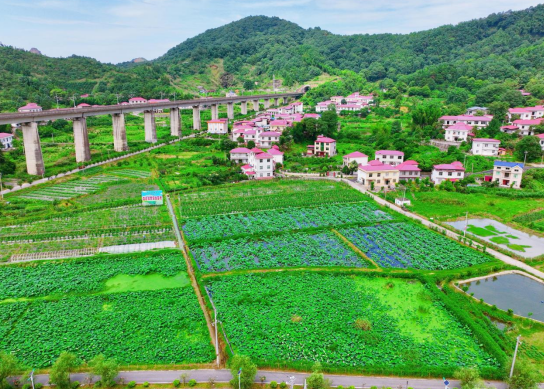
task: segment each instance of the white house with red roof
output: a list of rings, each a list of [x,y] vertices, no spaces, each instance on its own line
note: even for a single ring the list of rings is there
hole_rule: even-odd
[[[504,133],[511,134],[517,134],[517,133],[519,129],[516,125],[506,125],[500,127],[500,131]]]
[[[340,104],[336,105],[336,110],[337,114],[339,114],[343,111],[358,111],[362,109],[363,107],[362,105],[358,104],[350,103],[346,103],[348,104]]]
[[[147,99],[140,97],[132,97],[134,98],[130,98],[128,102],[130,104],[143,104],[148,102]]]
[[[338,104],[341,104],[342,100],[344,100],[344,96],[333,96],[330,98],[331,102]]]
[[[331,157],[335,156],[337,152],[336,149],[336,140],[322,135],[319,135],[314,143],[314,146],[308,146],[308,155],[313,155],[323,157],[321,156],[326,156]]]
[[[316,113],[315,114],[313,113],[307,113],[303,115],[303,119],[311,118],[316,119],[320,119],[321,117],[321,115]]]
[[[348,154],[343,156],[343,166],[348,166],[352,164],[354,162],[358,164],[356,165],[367,165],[368,163],[368,156],[365,154],[358,151]]]
[[[461,162],[456,161],[450,164],[444,164],[434,165],[431,176],[431,181],[438,185],[447,180],[454,182],[464,179],[465,170]]]
[[[392,150],[378,150],[375,154],[375,159],[385,164],[389,164],[393,166],[396,166],[404,162],[404,153],[400,151]]]
[[[251,130],[245,130],[243,134],[244,141],[246,144],[250,141],[253,141],[257,146],[258,142],[258,138],[257,131],[253,129],[249,129]]]
[[[278,108],[279,113],[281,114],[285,114],[290,115],[295,113],[295,108],[291,105],[287,105],[289,106],[286,106]]]
[[[532,127],[539,125],[542,123],[543,119],[532,119],[528,120],[522,119],[518,119],[513,122],[513,123],[517,128],[518,126],[518,131],[519,135],[523,136],[527,136],[534,135],[534,132]]]
[[[240,147],[238,148],[232,149],[230,152],[230,160],[236,163],[249,163],[250,155],[254,155],[254,153],[249,149],[244,147]]]
[[[367,188],[374,186],[374,189],[389,188],[393,188],[399,181],[399,171],[397,167],[388,164],[384,164],[378,160],[374,160],[365,165],[359,165],[357,172],[357,181]]]
[[[29,103],[25,105],[25,106],[18,108],[18,112],[22,113],[35,112],[40,112],[42,111],[42,107],[35,103]]]
[[[86,103],[80,103],[82,104],[78,104],[76,108],[87,108],[91,107],[91,105]]]
[[[460,115],[456,116],[443,116],[438,119],[442,124],[443,128],[445,128],[456,124],[461,123],[472,126],[472,127],[483,128],[487,127],[493,118],[493,115],[476,116],[466,115]]]
[[[358,92],[356,92],[346,97],[345,99],[347,103],[354,103],[363,106],[368,105],[374,101],[374,96],[372,95],[363,96]]]
[[[395,167],[399,170],[399,180],[409,181],[421,178],[421,170],[418,166],[418,162],[412,160],[408,160]]]
[[[468,140],[468,134],[472,131],[473,127],[469,125],[462,123],[458,123],[453,125],[446,128],[445,131],[445,140],[452,142],[463,142]]]
[[[255,173],[253,178],[258,179],[270,179],[274,177],[275,165],[274,157],[268,153],[264,153],[256,154],[251,153],[248,164],[254,169],[250,170]]]
[[[207,132],[211,134],[227,134],[228,132],[228,119],[224,118],[220,118],[222,119],[216,119],[207,121]]]
[[[295,113],[303,114],[304,112],[304,107],[302,102],[294,102],[290,105],[293,107]]]
[[[499,150],[500,141],[496,139],[474,138],[472,142],[472,148],[471,152],[475,155],[490,156],[498,156]]]
[[[282,164],[283,166],[284,160],[284,153],[280,151],[278,146],[276,144],[269,149],[267,153],[271,155],[272,155],[273,158],[275,163],[278,164]]]
[[[259,147],[270,147],[275,143],[279,143],[279,139],[281,135],[281,133],[279,132],[271,131],[267,131],[261,133],[258,138],[258,142]]]
[[[13,147],[13,134],[7,133],[0,133],[0,144],[2,147],[2,149],[9,149]]]

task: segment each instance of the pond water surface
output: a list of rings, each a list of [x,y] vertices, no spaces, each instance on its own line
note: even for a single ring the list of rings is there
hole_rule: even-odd
[[[532,318],[544,322],[544,283],[536,281],[531,278],[518,274],[503,274],[505,275],[492,276],[488,278],[464,284],[463,285],[469,286],[468,293],[474,293],[474,297],[478,299],[483,299],[486,303],[497,306],[497,308],[504,310],[512,309],[514,313],[521,316],[528,317],[529,312],[533,313]]]

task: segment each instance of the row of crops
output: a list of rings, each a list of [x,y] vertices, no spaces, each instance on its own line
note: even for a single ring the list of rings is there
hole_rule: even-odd
[[[183,226],[184,235],[191,242],[221,239],[235,236],[279,232],[312,228],[330,227],[340,225],[356,223],[371,223],[393,219],[391,215],[380,210],[373,204],[369,202],[361,202],[350,204],[330,204],[309,208],[289,208],[272,211],[261,211],[245,214],[233,214],[209,216],[195,219],[188,219]]]
[[[312,234],[308,233],[288,233],[255,240],[245,238],[220,241],[193,247],[192,252],[199,269],[204,272],[216,272],[245,269],[295,267],[318,266],[369,267],[369,265],[352,251],[333,233],[327,231]]]
[[[497,361],[481,347],[471,331],[447,311],[440,302],[434,301],[426,286],[415,280],[373,278],[327,273],[274,273],[238,275],[208,279],[208,285],[228,338],[235,352],[249,356],[263,367],[285,362],[297,364],[307,362],[306,367],[317,361],[329,366],[369,369],[383,367],[389,371],[402,371],[403,367],[417,370],[435,368],[434,372],[455,370],[460,366],[478,366],[482,368],[498,367]]]
[[[109,172],[112,174],[118,176],[130,178],[147,178],[151,177],[151,173],[150,171],[146,171],[133,169],[124,169],[120,170],[116,170]]]
[[[17,196],[20,198],[52,202],[56,200],[64,200],[96,192],[102,188],[104,184],[119,181],[121,178],[110,175],[98,175],[85,180],[74,180],[59,184],[49,186],[29,192],[23,195]]]
[[[431,270],[458,269],[484,263],[490,260],[488,256],[461,245],[441,235],[416,225],[408,223],[390,223],[369,227],[353,227],[341,229],[338,231],[379,265],[386,268],[407,268]]]
[[[326,204],[357,202],[366,199],[361,193],[346,188],[345,184],[307,181],[276,181],[262,185],[257,185],[252,183],[229,187],[228,190],[222,189],[208,189],[185,193],[179,197],[181,218],[241,212],[249,212],[284,208],[289,207],[305,207]]]

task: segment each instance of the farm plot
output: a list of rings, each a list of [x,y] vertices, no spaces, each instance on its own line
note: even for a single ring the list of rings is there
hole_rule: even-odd
[[[108,175],[100,175],[84,180],[74,180],[59,184],[45,187],[30,192],[23,195],[17,196],[20,198],[46,201],[65,200],[95,192],[101,189],[104,184],[121,180],[117,177]]]
[[[0,349],[13,353],[24,363],[37,368],[50,366],[61,351],[71,351],[86,361],[100,353],[115,358],[123,364],[148,364],[201,363],[213,360],[214,355],[204,317],[187,275],[184,259],[178,251],[164,251],[147,255],[98,256],[89,258],[0,267]]]
[[[366,227],[353,227],[341,229],[338,231],[380,266],[388,268],[410,268],[428,270],[456,269],[485,263],[491,261],[490,257],[455,242],[441,235],[409,223],[389,223],[376,226]]]
[[[309,272],[284,274],[273,273],[230,276],[208,280],[219,316],[235,352],[252,357],[260,366],[310,367],[316,360],[329,367],[357,368],[357,371],[416,375],[439,374],[456,370],[460,365],[469,366],[478,365],[482,370],[498,368],[498,362],[481,347],[468,327],[445,310],[441,302],[434,301],[424,285],[414,280],[382,278]]]
[[[291,207],[304,207],[328,204],[356,202],[366,199],[363,195],[344,184],[333,182],[326,182],[283,180],[270,182],[246,183],[235,186],[222,187],[217,189],[204,189],[185,193],[180,196],[180,211],[182,218],[240,212],[248,212]]]
[[[218,272],[242,269],[320,266],[369,267],[367,263],[348,248],[337,236],[330,232],[325,231],[312,234],[308,233],[288,233],[256,240],[246,239],[236,239],[219,241],[190,248],[200,270],[204,272]]]
[[[109,172],[112,174],[118,176],[130,178],[147,178],[151,177],[151,172],[149,171],[138,170],[132,169],[124,169],[120,170],[116,170]]]
[[[10,265],[0,267],[0,300],[46,296],[82,292],[86,293],[102,291],[105,281],[119,274],[133,275],[144,275],[157,273],[166,276],[173,276],[187,269],[180,251],[162,251],[154,253],[99,256],[59,261],[52,261],[22,265]]]
[[[236,236],[272,232],[279,232],[360,223],[371,223],[379,221],[391,220],[393,217],[389,214],[378,209],[374,204],[366,202],[349,204],[333,204],[310,208],[291,208],[272,211],[261,211],[245,214],[237,214],[219,215],[187,220],[182,228],[188,240],[192,242],[219,239]]]

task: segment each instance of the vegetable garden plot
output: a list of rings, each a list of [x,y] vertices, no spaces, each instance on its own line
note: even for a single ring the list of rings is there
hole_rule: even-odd
[[[21,361],[27,365],[39,368],[50,366],[62,351],[72,352],[82,359],[87,360],[101,353],[114,358],[122,364],[162,364],[185,363],[206,363],[213,360],[215,353],[210,341],[204,317],[193,290],[189,285],[182,288],[88,296],[69,297],[56,301],[38,301],[28,304],[28,309],[16,323],[12,323],[12,330],[5,336],[0,336],[0,349],[12,353]],[[0,304],[0,315],[5,306],[9,306],[14,304]]]
[[[350,204],[334,204],[311,208],[293,208],[270,211],[262,211],[246,214],[239,214],[219,215],[187,220],[183,228],[185,235],[189,241],[201,241],[225,238],[234,236],[255,234],[267,232],[279,232],[303,229],[334,226],[355,223],[369,223],[386,220],[391,220],[392,216],[378,209],[374,204],[365,202]]]
[[[54,261],[28,265],[6,266],[0,267],[0,301],[10,298],[37,297],[70,293],[75,292],[79,293],[101,291],[105,281],[119,274],[142,275],[156,273],[168,276],[173,276],[186,269],[185,261],[179,251],[167,251],[158,253],[142,253],[136,254],[99,256],[63,261]]]
[[[365,371],[380,371],[400,374],[409,371],[414,374],[428,374],[430,370],[450,373],[461,365],[468,366],[476,365],[481,368],[498,367],[496,360],[480,347],[470,330],[445,310],[441,302],[434,302],[425,286],[413,280],[405,280],[309,272],[305,273],[258,273],[209,279],[209,285],[221,320],[235,353],[249,356],[261,366],[272,366],[277,362],[300,366],[301,362],[308,362],[307,367],[317,360],[328,366],[361,368]]]
[[[371,227],[352,227],[338,230],[339,232],[379,265],[388,268],[409,268],[429,270],[457,269],[489,262],[491,258],[483,254],[464,246],[445,237],[421,227],[407,223],[390,223]]]
[[[264,238],[260,240],[240,239],[225,240],[202,245],[190,248],[200,270],[204,272],[217,272],[242,269],[289,267],[318,266],[368,267],[367,263],[344,245],[336,235],[328,231],[313,234],[303,233],[290,234],[290,233]]]
[[[132,178],[147,178],[151,177],[151,172],[147,171],[131,169],[125,169],[121,170],[116,170],[109,173],[116,175],[117,176]]]
[[[245,184],[238,186],[230,186],[219,189],[210,189],[186,193],[180,197],[181,203],[180,213],[182,217],[188,217],[203,216],[236,212],[245,212],[294,207],[316,206],[326,204],[357,202],[368,199],[359,192],[339,183],[307,181],[275,181],[271,183]]]

